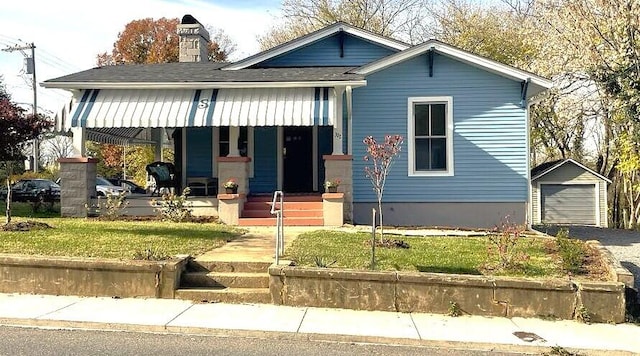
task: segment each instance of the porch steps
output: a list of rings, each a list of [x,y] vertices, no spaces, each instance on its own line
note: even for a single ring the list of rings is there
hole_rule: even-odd
[[[235,261],[200,261],[196,259],[189,262],[187,269],[182,275],[180,286],[175,292],[175,298],[206,302],[245,303],[271,303],[271,295],[269,289],[269,276],[267,270],[271,263],[267,262]]]
[[[323,212],[323,203],[320,195],[291,195],[286,197],[283,206],[284,215],[283,218],[283,224],[290,226],[320,226],[324,225]],[[239,221],[239,225],[244,226],[276,226],[276,217],[270,213],[272,202],[271,197],[267,196],[250,196],[244,205],[243,211]]]

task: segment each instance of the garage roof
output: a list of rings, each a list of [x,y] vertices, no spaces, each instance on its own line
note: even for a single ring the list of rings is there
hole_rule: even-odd
[[[563,159],[559,160],[548,162],[541,164],[531,169],[531,182],[545,175],[566,164],[571,163],[590,173],[599,178],[607,182],[607,183],[611,183],[611,180],[591,169],[576,161],[572,159]]]

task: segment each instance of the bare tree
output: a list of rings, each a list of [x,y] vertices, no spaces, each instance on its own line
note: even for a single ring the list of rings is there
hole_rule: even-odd
[[[339,21],[382,35],[412,42],[416,36],[416,25],[425,22],[429,1],[419,0],[284,0],[281,7],[282,17],[281,22],[275,26],[266,34],[257,38],[263,50],[270,48]]]
[[[67,136],[61,135],[48,135],[41,143],[41,161],[47,166],[53,165],[61,158],[70,157],[73,153],[73,147],[71,138]]]

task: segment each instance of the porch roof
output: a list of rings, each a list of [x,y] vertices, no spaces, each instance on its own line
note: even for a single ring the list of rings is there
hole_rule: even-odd
[[[329,88],[306,88],[238,88],[216,89],[89,89],[78,92],[75,106],[69,105],[65,106],[65,112],[57,114],[56,131],[68,131],[73,127],[100,128],[194,127],[213,126],[296,126],[333,125],[335,112],[334,107],[335,95],[330,95]]]

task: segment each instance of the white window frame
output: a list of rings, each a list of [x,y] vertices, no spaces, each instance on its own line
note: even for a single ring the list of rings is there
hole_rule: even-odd
[[[453,131],[454,133],[453,116],[453,96],[434,96],[430,97],[408,97],[408,116],[407,120],[408,140],[408,176],[424,177],[435,176],[454,176],[454,170]],[[447,169],[440,171],[419,171],[415,169],[415,131],[414,108],[415,104],[446,104],[446,165]]]

